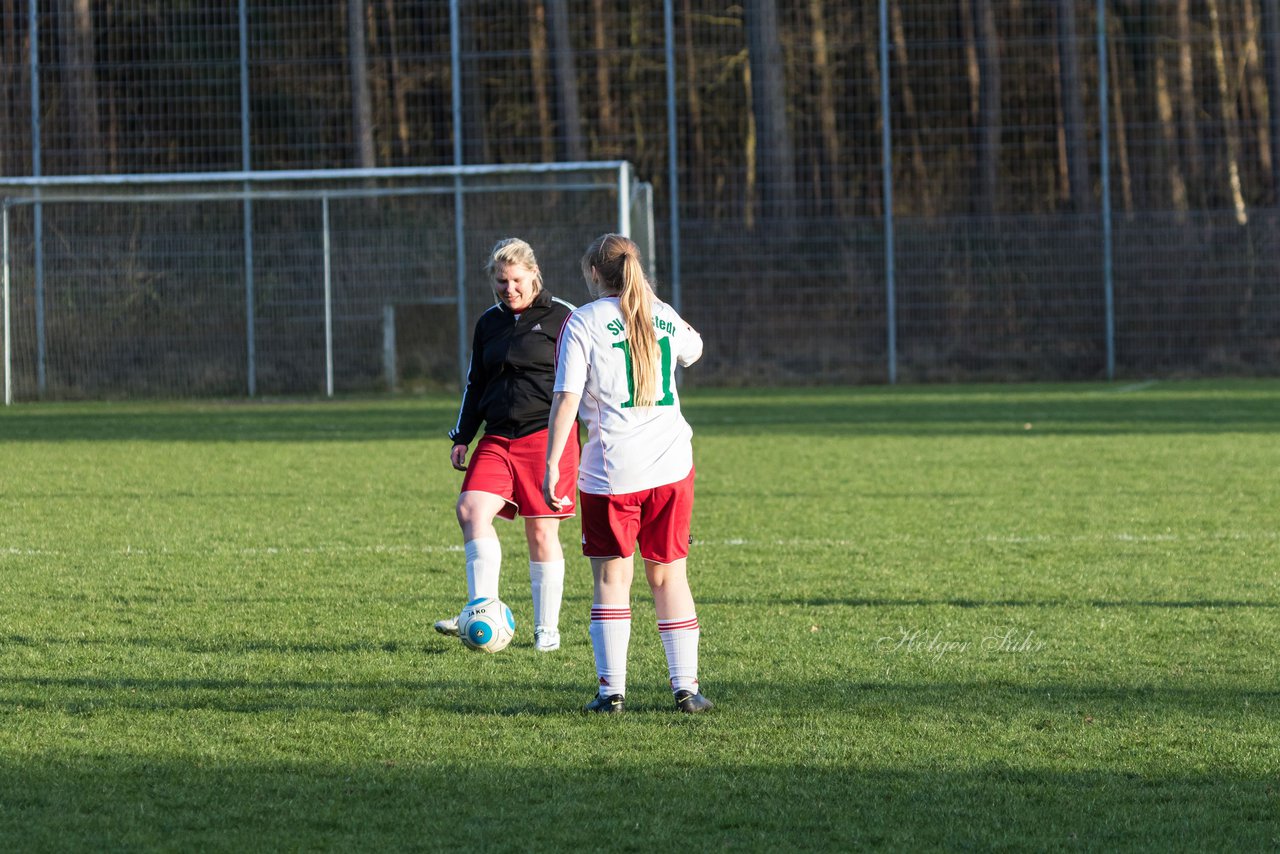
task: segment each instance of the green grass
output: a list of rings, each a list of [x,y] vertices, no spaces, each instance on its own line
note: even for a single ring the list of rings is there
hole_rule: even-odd
[[[1275,850],[1280,839],[1280,382],[689,392],[699,474],[690,569],[703,627],[702,682],[717,711],[694,719],[673,713],[647,589],[636,587],[627,716],[592,720],[577,713],[595,681],[586,627],[590,570],[576,552],[577,522],[563,529],[570,550],[561,653],[547,657],[531,651],[526,551],[518,527],[504,526],[504,594],[523,629],[506,653],[483,657],[433,634],[431,621],[456,610],[465,592],[453,505],[459,480],[446,461],[453,398],[258,404],[22,404],[0,415],[0,850],[383,850],[651,848],[792,850],[902,849]]]

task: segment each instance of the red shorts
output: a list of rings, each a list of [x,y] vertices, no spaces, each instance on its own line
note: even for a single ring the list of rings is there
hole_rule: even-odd
[[[478,491],[496,495],[508,502],[498,515],[511,521],[518,515],[528,518],[541,517],[569,518],[575,514],[572,504],[557,512],[548,507],[542,496],[542,485],[546,464],[546,444],[548,431],[544,430],[516,439],[485,435],[480,439],[471,455],[460,491]],[[578,435],[575,429],[567,440],[559,464],[560,477],[559,486],[571,497],[576,484],[579,458]]]
[[[583,554],[590,558],[632,557],[637,541],[642,558],[661,564],[669,564],[687,557],[689,550],[695,474],[692,469],[685,479],[675,483],[623,495],[598,495],[581,493]]]

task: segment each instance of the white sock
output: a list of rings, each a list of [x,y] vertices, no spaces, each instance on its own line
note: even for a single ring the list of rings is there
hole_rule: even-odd
[[[700,629],[696,615],[692,615],[687,618],[670,620],[658,620],[658,627],[668,662],[671,687],[673,691],[687,690],[698,693],[698,652]]]
[[[625,695],[627,658],[631,626],[631,611],[629,606],[607,606],[593,603],[589,631],[592,643],[599,683],[598,692],[600,696]]]
[[[562,597],[565,568],[565,560],[560,560],[540,562],[530,561],[530,574],[535,626],[557,630]]]
[[[494,537],[465,542],[466,570],[468,594],[468,602],[480,598],[497,598],[501,555],[500,541]]]

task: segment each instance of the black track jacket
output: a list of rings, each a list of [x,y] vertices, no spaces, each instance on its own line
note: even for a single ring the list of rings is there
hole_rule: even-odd
[[[453,443],[469,445],[484,422],[486,433],[506,438],[520,438],[547,428],[555,376],[555,359],[558,337],[574,306],[555,298],[544,289],[535,298],[532,304],[517,318],[505,304],[496,304],[477,319],[473,340],[470,368],[457,422],[448,435]]]

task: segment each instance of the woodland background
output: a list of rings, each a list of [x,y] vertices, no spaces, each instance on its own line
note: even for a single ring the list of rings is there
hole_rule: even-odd
[[[884,381],[888,340],[884,164],[891,154],[897,371],[903,380],[1099,378],[1106,372],[1105,240],[1112,246],[1115,367],[1119,377],[1275,373],[1280,366],[1280,0],[888,0],[885,30],[890,66],[883,68],[878,4],[832,0],[673,1],[676,128],[668,128],[663,0],[463,0],[460,19],[463,163],[472,164],[626,159],[655,190],[658,286],[669,272],[670,134],[675,133],[683,313],[708,337],[708,359],[690,381],[708,383]],[[399,0],[253,0],[247,4],[249,115],[241,112],[238,4],[195,0],[52,0],[38,3],[39,96],[32,99],[28,3],[0,0],[0,176],[34,175],[32,108],[39,110],[41,175],[216,171],[436,165],[454,163],[449,3]],[[157,261],[141,295],[126,282],[97,283],[50,315],[51,352],[92,349],[117,372],[153,360],[183,332],[157,333],[213,303],[199,274],[162,275]],[[178,372],[182,390],[234,389],[235,364]],[[61,374],[61,394],[91,393],[98,383],[84,360]],[[1111,217],[1104,218],[1102,157],[1105,90]],[[579,298],[579,283],[557,269],[552,289]],[[60,225],[50,213],[50,269],[57,271]],[[299,382],[283,369],[267,388],[294,392]],[[1102,89],[1098,9],[1103,9],[1107,87]],[[88,326],[70,319],[91,309],[111,322]],[[99,235],[114,246],[129,244],[129,229]],[[346,380],[355,389],[379,374],[372,368]],[[117,343],[95,347],[89,339],[108,330]],[[509,201],[524,210],[541,204],[533,195]],[[881,107],[881,78],[890,80],[887,114]],[[420,372],[449,377],[425,357]],[[31,226],[16,218],[18,244]]]

